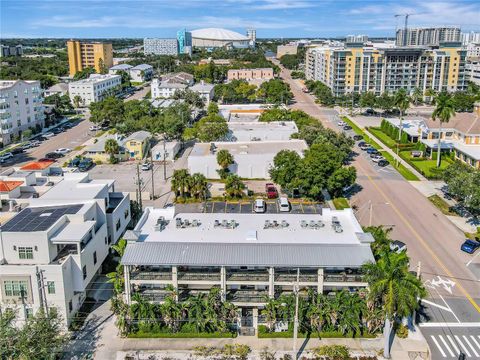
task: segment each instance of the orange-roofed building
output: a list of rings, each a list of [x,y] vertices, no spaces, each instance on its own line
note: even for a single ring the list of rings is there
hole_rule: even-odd
[[[46,160],[42,161],[34,161],[27,164],[21,167],[20,170],[24,170],[24,171],[28,170],[33,171],[41,171],[46,169],[52,165],[55,161],[53,160]]]
[[[0,199],[6,200],[7,199],[14,198],[18,198],[20,195],[20,186],[24,183],[21,181],[12,181],[0,180]]]

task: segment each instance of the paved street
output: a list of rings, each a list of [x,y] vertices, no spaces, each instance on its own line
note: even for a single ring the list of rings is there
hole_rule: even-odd
[[[403,241],[407,244],[412,270],[416,270],[417,263],[421,262],[422,279],[428,283],[429,300],[434,303],[446,301],[448,307],[457,309],[463,315],[454,321],[458,323],[471,322],[480,322],[480,276],[477,270],[480,266],[480,257],[477,257],[467,268],[467,264],[473,257],[460,251],[460,246],[464,239],[464,234],[457,228],[435,207],[407,181],[391,168],[379,168],[364,154],[360,154],[353,163],[357,170],[357,182],[362,190],[352,196],[351,203],[357,207],[357,215],[362,225],[387,225],[393,227],[392,237]],[[291,86],[296,102],[292,107],[300,109],[317,118],[327,127],[339,130],[335,120],[336,110],[324,109],[315,104],[312,96],[301,91],[301,84],[290,77],[288,72],[283,70],[281,75]],[[446,324],[439,324],[439,329],[460,335],[466,330],[458,327],[450,327]],[[435,349],[435,343],[431,338],[427,338],[434,354],[433,359],[439,359],[443,357],[442,353]],[[431,317],[430,322],[443,322],[439,317]],[[425,302],[426,312],[434,306]],[[470,358],[476,358],[472,349]],[[361,153],[357,147],[356,152]]]

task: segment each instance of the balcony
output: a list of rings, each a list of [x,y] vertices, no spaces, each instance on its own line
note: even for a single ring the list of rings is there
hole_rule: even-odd
[[[134,292],[132,292],[132,296],[134,294],[138,294],[142,296],[145,300],[153,302],[163,302],[170,293],[164,290],[148,289],[144,290],[142,290]]]
[[[218,283],[221,279],[220,271],[216,272],[211,272],[190,271],[186,272],[179,272],[177,276],[178,281],[218,281]]]
[[[282,282],[293,283],[297,281],[297,274],[295,273],[275,273],[275,282]],[[308,273],[303,273],[305,274],[300,273],[299,280],[301,282],[314,282],[314,283],[318,282],[318,274]]]
[[[265,303],[266,299],[268,296],[268,291],[262,290],[230,290],[227,294],[227,300],[234,302],[251,303]]]
[[[325,274],[324,277],[324,281],[327,282],[364,282],[363,276],[359,274]]]
[[[269,274],[266,272],[229,272],[228,274],[227,272],[226,280],[232,282],[238,281],[239,282],[250,281],[255,282],[268,282],[269,280]]]
[[[141,271],[134,271],[130,273],[130,279],[133,280],[172,280],[172,274],[171,272],[167,272]]]

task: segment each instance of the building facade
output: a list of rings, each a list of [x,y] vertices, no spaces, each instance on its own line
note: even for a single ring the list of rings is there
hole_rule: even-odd
[[[15,56],[22,56],[23,54],[23,47],[22,45],[10,46],[4,45],[0,45],[0,57]]]
[[[253,69],[232,69],[228,70],[227,77],[227,81],[236,80],[269,80],[274,78],[274,72],[272,68],[257,68]]]
[[[42,93],[39,81],[9,80],[0,80],[0,141],[5,145],[10,143],[17,137],[21,137],[22,132],[28,129],[35,129],[39,130],[43,128],[45,124],[45,118]]]
[[[347,35],[346,39],[346,43],[364,43],[368,42],[368,36],[366,35]]]
[[[134,66],[127,64],[119,64],[114,66],[109,69],[109,74],[118,74],[119,71],[123,71],[127,73],[130,77],[131,81],[139,83],[143,82],[148,81],[152,78],[153,74],[153,66],[146,64],[141,64]]]
[[[70,76],[74,76],[78,72],[88,67],[93,67],[98,74],[103,73],[104,69],[108,69],[113,66],[113,49],[111,43],[86,43],[78,41],[71,40],[67,41],[67,46],[69,66],[69,72]]]
[[[115,93],[115,91],[121,87],[121,75],[104,74],[106,75],[91,74],[89,78],[69,83],[69,97],[73,104],[76,96],[80,96],[82,100],[81,106],[87,106],[94,102],[103,100],[107,94]]]
[[[480,32],[473,32],[473,31],[469,33],[462,33],[461,36],[462,45],[467,45],[471,43],[480,44]]]
[[[418,28],[398,29],[396,33],[396,46],[439,46],[443,42],[461,42],[461,30],[457,27],[439,27],[437,28]]]
[[[468,80],[480,86],[480,58],[475,58],[477,59],[472,59],[467,62],[466,69],[468,73]]]
[[[211,100],[212,101],[214,97],[214,85],[209,83],[205,83],[202,79],[202,81],[194,85],[189,88],[190,90],[199,94],[202,99],[203,99],[206,106],[208,106]]]
[[[150,54],[159,55],[169,55],[176,56],[179,52],[177,38],[144,38],[144,54],[146,55]]]
[[[64,179],[54,186],[38,199],[31,199],[30,205],[1,226],[0,293],[0,305],[3,311],[8,308],[17,310],[18,321],[23,321],[41,309],[48,310],[55,308],[62,318],[66,327],[70,324],[84,301],[109,251],[109,247],[119,239],[131,219],[129,195],[125,193],[115,192],[115,181],[91,181],[86,173],[66,174]]]
[[[318,214],[239,214],[178,213],[174,207],[166,209],[147,208],[135,229],[124,234],[128,243],[122,261],[125,277],[125,297],[127,304],[131,304],[133,294],[137,294],[154,303],[162,303],[167,295],[166,287],[170,285],[176,289],[179,301],[184,301],[192,294],[207,292],[213,287],[220,287],[223,300],[228,300],[238,307],[239,314],[242,318],[238,326],[255,328],[263,320],[257,316],[265,306],[268,298],[277,298],[283,294],[292,293],[299,272],[299,291],[305,295],[310,288],[322,294],[343,289],[354,291],[365,288],[367,284],[360,273],[360,268],[364,263],[374,261],[370,246],[373,241],[371,234],[363,232],[351,209],[339,210],[322,209]]]
[[[172,82],[167,80],[161,81],[158,79],[153,79],[151,83],[151,93],[152,99],[161,98],[172,98],[177,91],[181,91],[186,89],[187,85],[182,83]]]
[[[365,46],[363,44],[333,47],[327,46],[307,48],[305,72],[307,80],[317,80],[322,82],[330,88],[335,96],[353,92],[372,92],[378,95],[384,92],[394,92],[404,87],[408,92],[412,92],[417,87],[423,90],[432,89],[438,92],[449,91],[465,90],[468,82],[468,75],[466,69],[466,50],[461,48],[458,43],[450,44],[444,43],[440,48],[434,49],[415,47],[402,47],[384,48]]]
[[[187,31],[186,32],[186,28],[181,30],[177,31],[177,35],[178,51],[179,54],[187,54],[191,55],[192,53],[192,36],[191,32]]]

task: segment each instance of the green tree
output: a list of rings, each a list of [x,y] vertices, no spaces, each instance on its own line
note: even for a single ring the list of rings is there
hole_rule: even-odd
[[[175,197],[179,196],[183,198],[185,197],[185,193],[189,191],[189,186],[191,181],[190,179],[190,175],[186,169],[177,169],[179,170],[174,170],[172,177],[171,184],[171,190],[175,193]]]
[[[80,95],[75,95],[73,99],[73,102],[74,106],[77,110],[78,112],[78,109],[84,102]]]
[[[472,168],[472,167],[458,161],[456,161],[445,169],[443,173],[443,178],[448,186],[448,191],[459,200],[474,214],[480,214],[480,191],[477,190],[480,189],[480,170]]]
[[[293,95],[290,90],[290,86],[281,79],[272,79],[268,81],[263,83],[262,83],[257,93],[257,97],[263,98],[266,102],[276,104],[287,104],[293,99]]]
[[[104,151],[108,154],[110,155],[110,163],[115,164],[118,160],[116,157],[120,150],[120,147],[116,139],[111,138],[106,140],[104,147]]]
[[[369,300],[381,306],[385,314],[384,338],[385,340],[384,357],[390,358],[390,347],[389,342],[394,320],[412,315],[413,311],[417,310],[419,306],[419,299],[426,297],[426,291],[421,281],[411,274],[408,267],[409,261],[408,257],[405,252],[399,253],[387,252],[383,253],[376,263],[371,262],[364,265],[363,270],[365,278],[369,285]]]
[[[124,118],[125,105],[123,101],[113,96],[110,96],[99,102],[94,102],[90,104],[89,108],[91,114],[90,121],[97,124],[100,124],[104,122],[108,122],[114,127],[123,122]]]
[[[218,115],[219,113],[219,108],[216,102],[210,102],[207,109],[207,114],[210,115]]]
[[[198,173],[194,173],[191,177],[190,186],[190,191],[193,196],[198,199],[206,199],[207,194],[208,190],[208,183],[206,177],[202,174]]]
[[[202,142],[209,142],[218,141],[223,139],[227,136],[228,132],[228,126],[226,121],[221,115],[217,115],[207,115],[197,122],[196,122],[192,128],[186,129],[183,136],[185,140],[190,140],[196,138]]]
[[[388,228],[381,226],[371,226],[363,228],[364,232],[371,233],[375,241],[370,245],[373,255],[377,259],[385,252],[390,251],[390,245],[391,241],[390,234],[393,228]]]
[[[286,54],[280,58],[280,63],[286,68],[291,70],[297,68],[301,60],[296,54]]]
[[[350,359],[350,353],[348,348],[344,345],[323,345],[313,350],[314,354],[317,356],[326,356],[328,359],[333,360],[346,360]]]
[[[283,188],[290,189],[295,187],[299,169],[300,167],[301,159],[297,152],[290,150],[282,150],[274,156],[273,165],[269,172],[272,179],[275,183],[280,185]]]
[[[327,188],[330,194],[335,197],[342,196],[344,188],[354,184],[356,179],[356,170],[353,166],[351,167],[341,167],[335,170],[332,175],[328,179],[327,184]]]
[[[423,98],[423,94],[422,90],[418,87],[416,87],[413,92],[412,95],[412,99],[416,107],[419,103],[421,103]]]
[[[435,95],[436,97],[437,93],[434,89],[430,88],[427,88],[424,93],[425,97],[427,97],[430,104],[434,103]]]
[[[15,311],[7,308],[0,312],[0,359],[19,359],[20,353],[17,344],[20,330],[14,324],[16,316]]]
[[[109,69],[108,68],[105,64],[104,60],[101,57],[98,61],[98,66],[100,75],[101,74],[107,74]]]
[[[225,181],[225,191],[228,196],[232,197],[236,197],[240,198],[243,197],[245,188],[246,188],[245,184],[243,183],[238,175],[234,174],[229,174],[231,175],[228,175]]]
[[[74,80],[76,81],[84,79],[86,79],[92,74],[96,73],[95,69],[92,67],[87,67],[77,72],[74,76]]]
[[[359,103],[361,107],[371,108],[375,107],[376,103],[376,97],[375,93],[371,92],[365,92],[360,95],[360,98]]]
[[[390,112],[393,108],[395,106],[395,102],[393,97],[388,94],[388,92],[385,92],[380,95],[382,96],[377,97],[377,102],[376,106],[381,109],[385,112]]]
[[[448,123],[451,117],[455,116],[455,111],[452,99],[450,95],[445,92],[441,92],[435,99],[436,106],[432,114],[432,120],[439,120],[439,134],[437,144],[437,168],[441,167],[440,166],[441,160],[441,149],[442,127],[442,123]]]
[[[407,92],[404,88],[400,88],[395,94],[394,99],[395,107],[399,110],[400,114],[400,121],[399,128],[398,141],[400,142],[403,129],[403,117],[405,113],[408,109],[410,105],[410,98],[407,93]]]
[[[177,99],[181,99],[183,100],[189,105],[195,108],[201,109],[203,108],[205,104],[204,100],[199,93],[193,91],[189,89],[185,89],[187,90],[180,91],[176,91],[174,94],[173,98],[179,100]]]
[[[228,174],[229,170],[228,167],[234,163],[234,158],[232,154],[227,150],[226,149],[222,149],[217,152],[216,159],[218,164],[221,168],[220,173],[221,179],[225,178]]]
[[[122,87],[130,87],[131,85],[131,77],[128,72],[127,72],[123,70],[120,70],[116,72],[116,75],[120,75],[121,77],[121,81]]]

